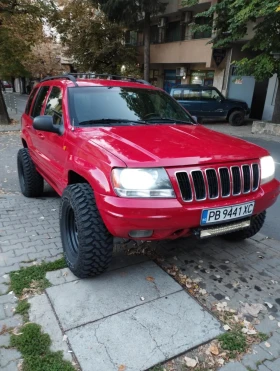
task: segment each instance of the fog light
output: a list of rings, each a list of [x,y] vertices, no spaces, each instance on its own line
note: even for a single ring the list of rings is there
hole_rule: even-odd
[[[153,230],[133,230],[129,232],[129,236],[133,238],[147,238],[152,236],[153,232]]]

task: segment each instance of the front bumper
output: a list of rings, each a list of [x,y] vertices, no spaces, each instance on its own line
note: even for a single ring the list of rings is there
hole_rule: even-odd
[[[209,200],[200,202],[188,203],[181,202],[177,199],[131,199],[105,195],[95,194],[98,207],[103,220],[110,233],[116,237],[129,238],[129,232],[132,230],[154,230],[153,235],[146,239],[149,240],[172,239],[191,234],[192,229],[200,227],[202,209],[224,207],[248,202],[255,201],[254,215],[258,214],[270,207],[275,203],[280,192],[280,183],[275,178],[274,180],[260,187],[257,192],[225,199]],[[141,240],[146,240],[142,237]]]

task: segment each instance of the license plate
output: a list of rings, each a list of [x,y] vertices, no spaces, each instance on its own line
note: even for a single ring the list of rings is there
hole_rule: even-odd
[[[201,221],[201,225],[203,225],[215,223],[219,223],[225,221],[233,220],[243,218],[245,218],[253,214],[254,206],[255,202],[251,202],[249,203],[241,204],[233,206],[219,208],[203,210],[202,213]]]

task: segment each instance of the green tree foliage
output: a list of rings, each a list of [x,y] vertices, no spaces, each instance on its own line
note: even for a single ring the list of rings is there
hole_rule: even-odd
[[[208,18],[208,23],[202,26],[194,25],[193,30],[198,31],[213,30],[213,35],[212,42],[214,47],[230,47],[238,41],[243,40],[248,31],[248,26],[253,23],[254,25],[254,34],[251,40],[243,41],[242,50],[249,49],[256,53],[252,59],[244,58],[236,63],[240,75],[254,75],[257,80],[262,80],[270,77],[275,73],[280,73],[280,61],[274,58],[273,54],[280,51],[280,15],[279,0],[271,0],[267,1],[259,0],[221,0],[213,5],[207,10],[196,15],[196,19],[203,17]],[[192,5],[199,0],[185,0],[184,5]]]
[[[88,0],[72,0],[70,1],[65,1],[57,11],[53,24],[56,28],[66,49],[66,54],[74,59],[74,63],[80,70],[107,73],[120,74],[121,68],[124,64],[127,70],[136,69],[137,61],[136,49],[133,47],[126,47],[124,43],[124,33],[122,28],[117,24],[109,21],[103,12],[94,8],[93,3]]]
[[[0,0],[0,79],[10,80],[13,76],[28,76],[28,72],[23,63],[30,52],[32,47],[42,35],[42,22],[49,16],[50,12],[54,7],[53,1],[45,0]],[[0,123],[8,124],[9,120],[4,103],[1,88],[0,90]]]
[[[165,10],[166,4],[161,0],[92,0],[93,3],[100,5],[102,9],[108,17],[110,21],[116,22],[132,28],[139,25],[142,20],[143,33],[144,35],[144,79],[149,81],[150,57],[150,28],[151,18],[153,15],[157,15]]]

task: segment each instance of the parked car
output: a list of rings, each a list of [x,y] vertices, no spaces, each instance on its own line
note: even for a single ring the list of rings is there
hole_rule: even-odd
[[[43,195],[44,179],[62,196],[59,215],[62,243],[67,264],[75,275],[82,278],[101,274],[109,265],[112,257],[114,236],[134,240],[153,240],[172,239],[194,235],[199,239],[220,235],[231,241],[239,241],[255,235],[264,223],[267,209],[276,202],[280,189],[280,182],[274,178],[275,168],[273,159],[266,150],[250,143],[208,129],[196,123],[188,113],[164,91],[133,79],[117,80],[101,78],[77,79],[70,75],[42,80],[32,91],[22,118],[22,131],[21,136],[23,148],[19,150],[17,159],[19,180],[22,193],[27,197],[39,197]]]
[[[227,121],[234,126],[240,126],[244,123],[244,119],[249,116],[250,110],[246,102],[230,99],[226,99],[219,91],[219,90],[213,87],[208,87],[192,84],[194,85],[178,85],[173,88],[170,93],[172,97],[193,115],[197,117],[200,123],[204,120]]]
[[[9,82],[5,81],[1,81],[2,83],[2,87],[3,89],[10,88],[8,89],[12,88],[12,86]]]

